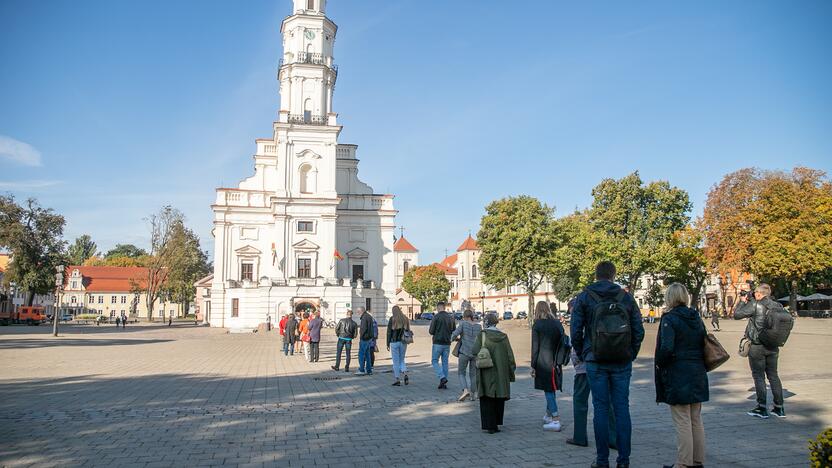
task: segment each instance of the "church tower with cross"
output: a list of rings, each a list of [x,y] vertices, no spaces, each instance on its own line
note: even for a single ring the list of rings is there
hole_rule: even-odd
[[[213,279],[211,283],[209,312],[202,315],[213,326],[247,329],[258,327],[269,321],[276,323],[283,314],[302,311],[318,312],[327,321],[341,319],[348,308],[366,307],[382,324],[386,320],[395,296],[397,267],[394,245],[395,210],[392,195],[377,193],[358,178],[357,145],[338,143],[341,130],[333,105],[334,91],[339,72],[333,55],[338,26],[326,16],[327,0],[292,0],[292,13],[281,24],[283,51],[278,70],[280,105],[271,137],[256,140],[253,175],[233,187],[219,188],[213,205],[215,246]]]

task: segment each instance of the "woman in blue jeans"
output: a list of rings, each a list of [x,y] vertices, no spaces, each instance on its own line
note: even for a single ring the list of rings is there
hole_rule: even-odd
[[[395,381],[392,386],[401,386],[403,376],[405,386],[409,384],[409,379],[405,362],[407,344],[404,340],[405,332],[410,330],[410,326],[409,321],[397,305],[392,308],[392,316],[389,322],[387,330],[387,348],[391,353],[393,364],[393,370]]]
[[[555,391],[562,390],[562,371],[561,366],[555,364],[555,352],[558,348],[564,335],[564,330],[560,321],[552,314],[549,304],[544,301],[540,301],[535,305],[534,316],[535,320],[532,331],[531,368],[531,373],[534,380],[535,389],[542,390],[546,398],[546,413],[543,418],[543,430],[559,432],[561,428]]]

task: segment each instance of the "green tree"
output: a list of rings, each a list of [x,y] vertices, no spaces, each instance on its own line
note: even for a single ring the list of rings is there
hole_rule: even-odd
[[[180,221],[174,225],[173,234],[171,239],[173,254],[169,261],[169,272],[165,286],[166,296],[182,306],[186,313],[195,295],[196,291],[194,283],[206,275],[210,270],[207,253],[201,250],[199,238]]]
[[[704,235],[701,229],[695,225],[689,225],[674,234],[672,243],[673,257],[670,267],[667,271],[666,280],[671,281],[676,281],[686,286],[691,296],[691,307],[698,309],[702,289],[708,276],[707,261],[704,251],[703,244]]]
[[[146,256],[149,254],[144,250],[132,244],[117,244],[114,248],[108,251],[104,256],[105,259],[117,258],[119,257],[136,258]]]
[[[567,301],[578,293],[586,286],[594,281],[594,272],[596,264],[607,255],[604,252],[605,240],[603,235],[593,231],[587,212],[577,212],[554,221],[553,226],[553,232],[556,238],[557,247],[553,250],[548,263],[547,276],[554,289],[553,291],[559,299]]]
[[[447,300],[451,287],[450,281],[446,278],[444,272],[434,265],[409,268],[405,274],[402,281],[402,286],[405,291],[416,299],[421,303],[423,311],[431,310],[438,302]]]
[[[645,296],[645,300],[650,307],[655,310],[659,308],[664,305],[664,291],[662,286],[659,281],[654,281],[648,288]]]
[[[73,244],[69,246],[68,253],[68,261],[70,265],[82,265],[89,259],[98,255],[97,252],[97,246],[95,242],[93,242],[91,236],[85,234],[75,239]]]
[[[557,246],[553,222],[553,210],[535,198],[527,196],[519,196],[506,198],[492,202],[486,208],[486,214],[482,217],[478,236],[478,243],[481,250],[479,264],[484,282],[493,287],[500,287],[507,284],[522,286],[527,293],[528,301],[529,321],[533,322],[534,295],[541,283],[551,272],[551,257]]]
[[[64,262],[64,249],[66,244],[62,238],[65,219],[50,209],[43,209],[35,199],[30,198],[20,206],[12,195],[4,196],[0,195],[0,248],[8,249],[11,255],[11,261],[4,279],[6,283],[15,282],[19,288],[27,293],[26,305],[32,305],[35,294],[46,294],[52,292],[55,286],[55,268]]]
[[[641,276],[648,273],[662,273],[668,270],[672,263],[672,246],[673,234],[688,224],[691,205],[687,192],[664,181],[657,181],[644,184],[638,173],[635,172],[619,180],[605,179],[593,189],[593,202],[589,212],[589,218],[594,232],[602,235],[595,240],[600,242],[599,249],[611,261],[615,263],[618,273],[618,280],[632,290]]]
[[[132,285],[133,291],[145,293],[145,299],[149,322],[153,320],[153,312],[157,301],[167,293],[166,284],[173,260],[180,256],[181,242],[176,242],[174,238],[178,226],[184,223],[184,215],[178,210],[168,205],[163,207],[157,212],[146,218],[149,227],[150,237],[150,251],[147,259],[146,274],[142,281],[134,281]]]

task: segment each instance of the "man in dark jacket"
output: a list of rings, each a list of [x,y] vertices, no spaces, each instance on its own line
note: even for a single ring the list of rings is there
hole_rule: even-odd
[[[632,429],[629,411],[629,388],[632,371],[632,362],[611,363],[598,361],[592,351],[592,333],[595,307],[599,304],[598,298],[604,301],[615,301],[618,297],[628,313],[631,339],[630,348],[630,357],[633,361],[637,355],[644,336],[641,313],[635,301],[629,293],[622,294],[622,288],[613,282],[616,272],[615,267],[611,262],[605,261],[598,264],[596,268],[596,282],[587,287],[576,299],[571,320],[571,336],[573,346],[581,361],[585,362],[591,390],[594,412],[593,420],[596,444],[596,462],[593,467],[609,467],[609,443],[608,412],[612,403],[616,424],[616,440],[618,448],[617,467],[622,468],[628,467],[631,450],[631,435]]]
[[[357,310],[360,315],[359,346],[359,371],[354,375],[372,375],[371,353],[374,339],[373,322],[373,317],[362,307],[358,307]]]
[[[284,355],[294,355],[295,343],[297,339],[298,322],[293,314],[289,314],[285,327],[283,341],[283,349]]]
[[[432,336],[432,358],[431,363],[439,381],[438,389],[447,389],[449,362],[449,357],[451,340],[451,336],[456,327],[455,321],[452,315],[448,314],[445,310],[445,302],[439,302],[437,305],[437,312],[430,324],[429,328],[429,332]],[[439,362],[440,356],[442,360],[442,364],[440,368]]]
[[[346,355],[345,372],[349,372],[351,357],[351,351],[352,341],[356,338],[358,330],[358,326],[352,318],[353,313],[349,308],[346,312],[346,317],[341,319],[338,323],[335,329],[336,336],[338,337],[337,348],[336,362],[332,369],[336,371],[340,371],[340,366],[342,350],[346,349]]]
[[[783,390],[778,371],[779,348],[771,349],[761,344],[759,338],[760,332],[766,328],[766,313],[782,306],[770,299],[771,289],[768,284],[762,283],[754,290],[752,301],[750,292],[745,295],[743,300],[734,312],[734,318],[738,320],[748,318],[745,335],[752,343],[749,352],[748,357],[755,385],[757,406],[746,414],[764,419],[770,417],[767,408],[767,395],[765,379],[767,375],[773,396],[773,405],[772,414],[781,418],[785,418]]]
[[[308,325],[308,331],[310,338],[310,355],[309,362],[319,362],[319,347],[321,336],[321,330],[323,325],[323,321],[320,317],[320,313],[314,313],[310,319]]]

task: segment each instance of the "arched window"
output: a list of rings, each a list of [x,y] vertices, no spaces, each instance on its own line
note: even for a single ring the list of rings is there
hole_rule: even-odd
[[[406,274],[409,268],[409,263],[408,261],[404,261],[403,264],[403,274]]]
[[[310,99],[306,99],[304,103],[304,122],[306,123],[310,123],[312,119],[312,100]]]
[[[461,280],[462,279],[465,279],[465,269],[464,265],[460,265],[459,271]]]
[[[316,187],[316,177],[317,173],[312,166],[308,164],[304,164],[300,169],[299,173],[300,189],[300,193],[315,193]]]
[[[315,8],[315,0],[307,0],[307,9],[310,10],[314,10]]]
[[[473,265],[472,266],[471,277],[473,278],[477,278],[478,271],[477,270],[477,265],[475,264]]]

